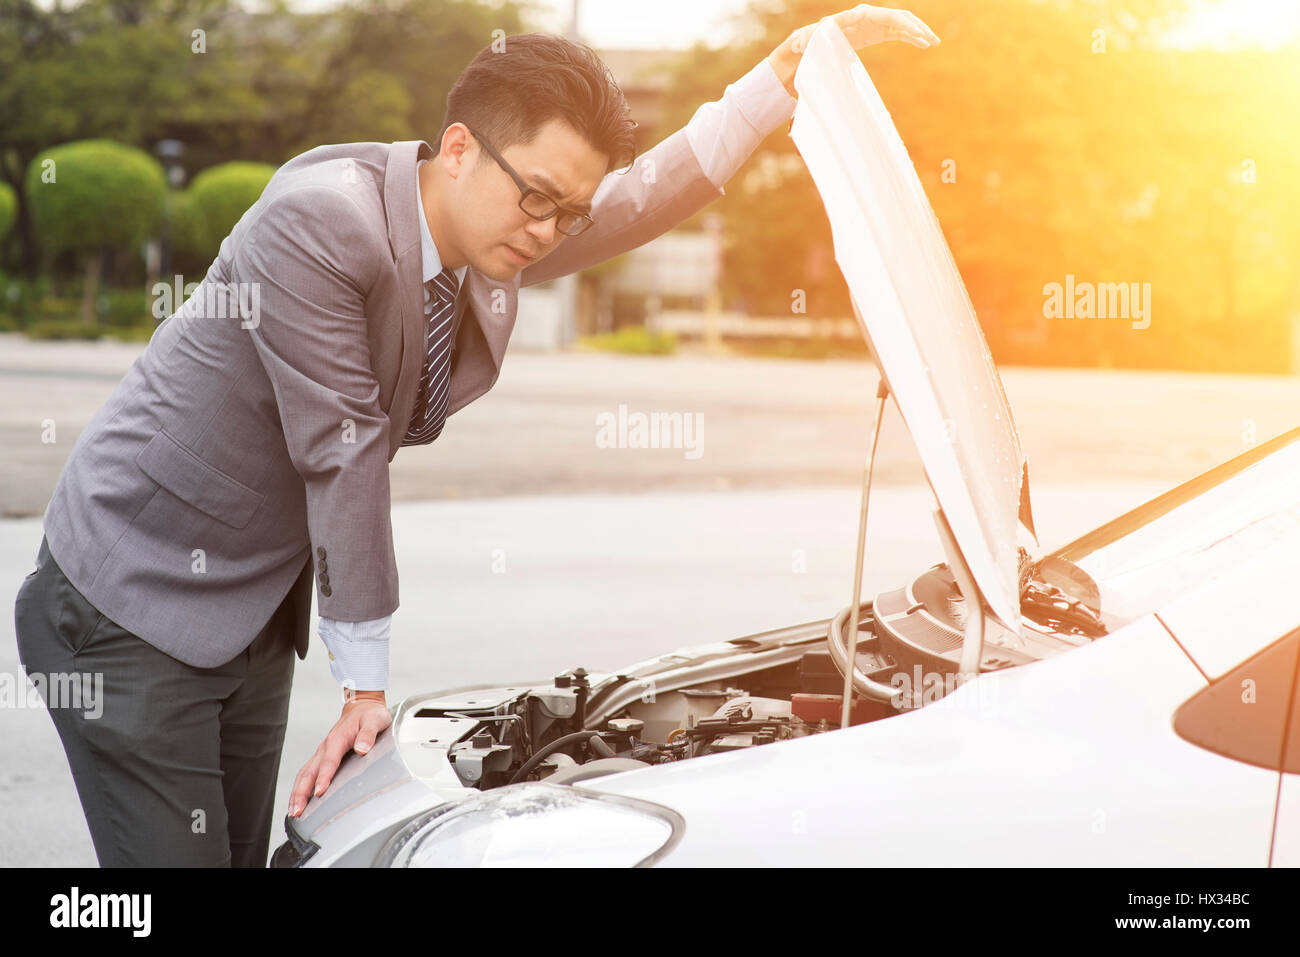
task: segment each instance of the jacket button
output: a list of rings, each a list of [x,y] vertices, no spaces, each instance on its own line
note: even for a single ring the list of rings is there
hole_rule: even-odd
[[[317,548],[317,553],[318,557],[322,559],[326,558],[326,549],[322,546]]]
[[[327,573],[322,572],[319,577],[322,584],[329,585],[329,577]]]
[[[322,583],[320,590],[321,594],[325,596],[325,597],[329,597],[332,593],[330,586],[326,583]]]
[[[318,571],[323,574],[327,572],[328,568],[327,562],[322,558],[318,563]]]

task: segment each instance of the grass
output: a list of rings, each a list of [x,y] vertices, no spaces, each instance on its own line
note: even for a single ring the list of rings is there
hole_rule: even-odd
[[[39,340],[99,340],[107,330],[104,325],[65,319],[42,319],[28,324],[23,331],[29,338]]]
[[[151,324],[121,325],[112,326],[99,323],[87,323],[72,319],[47,319],[33,322],[20,330],[32,339],[45,341],[68,340],[98,340],[104,338],[127,342],[148,342],[157,327]],[[0,323],[0,331],[20,331],[6,328]]]
[[[859,340],[813,338],[805,339],[748,339],[730,338],[725,340],[729,353],[757,357],[818,359],[858,359],[870,356],[865,341]]]
[[[642,355],[673,355],[677,348],[677,339],[673,333],[653,333],[640,326],[628,326],[613,332],[579,338],[579,344],[595,350]]]

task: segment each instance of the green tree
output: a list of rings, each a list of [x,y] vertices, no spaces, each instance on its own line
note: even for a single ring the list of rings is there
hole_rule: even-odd
[[[941,225],[996,358],[1018,362],[1283,370],[1291,314],[1300,314],[1300,280],[1291,264],[1300,259],[1300,156],[1294,148],[1293,124],[1279,122],[1300,98],[1300,62],[1291,49],[1177,50],[1159,42],[1186,4],[1171,0],[913,0],[905,4],[940,34],[942,45],[924,52],[903,44],[881,44],[860,55],[901,136]],[[809,314],[850,315],[846,289],[835,265],[822,203],[784,127],[768,138],[729,183],[715,207],[726,216],[725,295],[754,313],[789,312],[793,289],[805,290]],[[841,9],[843,4],[793,0],[778,7],[755,5],[745,16],[751,38],[717,49],[698,47],[683,56],[656,139],[683,125],[701,101],[715,98],[795,28]],[[1125,320],[1053,320],[1044,316],[1044,286],[1069,274],[1082,281],[1151,284],[1154,315],[1149,329],[1136,330]]]
[[[517,33],[524,27],[519,5],[488,6],[463,0],[364,0],[316,14],[295,14],[280,0],[257,12],[246,11],[237,0],[83,0],[75,4],[0,0],[0,175],[17,193],[16,223],[23,270],[34,279],[39,266],[34,228],[22,186],[25,173],[35,155],[49,145],[104,136],[152,152],[159,140],[174,139],[185,144],[184,166],[198,170],[237,158],[280,164],[301,151],[325,143],[435,137],[449,87],[472,56],[493,40],[493,30]]]
[[[269,164],[232,161],[209,168],[196,175],[188,189],[178,211],[177,247],[203,261],[210,261],[217,255],[222,241],[230,232],[247,209],[255,203],[277,168]]]
[[[6,184],[0,182],[0,240],[4,239],[13,225],[16,217],[17,202],[14,190]]]
[[[161,165],[145,152],[106,140],[90,140],[55,146],[37,155],[27,171],[26,196],[40,242],[52,252],[71,251],[84,257],[85,275],[81,312],[83,322],[93,322],[104,253],[108,248],[135,249],[159,227],[166,190],[165,178]]]
[[[233,0],[84,0],[74,5],[55,3],[48,10],[30,0],[0,0],[0,178],[18,192],[17,221],[23,268],[34,279],[38,266],[36,236],[22,181],[34,157],[44,148],[67,141],[105,137],[146,149],[188,123],[215,123],[221,117],[234,117],[251,104],[235,50],[221,47],[207,54],[195,53],[194,29],[219,30],[222,23],[242,14]]]

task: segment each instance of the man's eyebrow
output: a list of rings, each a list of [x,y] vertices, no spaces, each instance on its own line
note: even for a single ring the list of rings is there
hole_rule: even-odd
[[[562,189],[548,174],[538,171],[533,171],[528,177],[538,182],[554,199],[556,194],[563,193]],[[578,204],[562,202],[562,204],[579,211],[589,214],[591,207],[590,201]]]

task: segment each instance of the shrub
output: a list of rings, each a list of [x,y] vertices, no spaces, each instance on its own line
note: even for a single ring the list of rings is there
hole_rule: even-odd
[[[4,238],[12,227],[15,221],[17,213],[17,201],[13,190],[8,184],[0,183],[0,239]]]
[[[42,276],[33,281],[24,278],[0,274],[0,314],[13,318],[21,324],[28,316],[36,312],[45,298],[49,295],[51,287],[49,277]]]
[[[174,241],[178,249],[204,262],[210,262],[218,254],[222,240],[227,236],[248,208],[256,202],[277,168],[267,164],[236,161],[220,164],[199,173],[177,203],[173,221]]]
[[[135,251],[159,226],[166,187],[162,167],[152,156],[138,149],[106,140],[86,140],[54,146],[37,155],[27,170],[25,187],[38,237],[50,250],[91,252],[110,247]]]
[[[31,339],[46,340],[99,339],[104,331],[102,327],[92,323],[86,323],[74,320],[51,320],[36,321],[26,328],[26,333]]]
[[[602,334],[581,339],[581,343],[595,349],[631,354],[670,355],[676,351],[677,340],[673,333],[652,333],[642,326],[628,326],[609,333]]]
[[[162,166],[146,152],[107,140],[87,140],[54,146],[37,155],[27,169],[25,187],[38,237],[53,252],[69,251],[81,254],[86,266],[80,318],[85,324],[95,322],[103,249],[115,248],[137,253],[146,238],[153,234],[160,222],[167,189]]]

